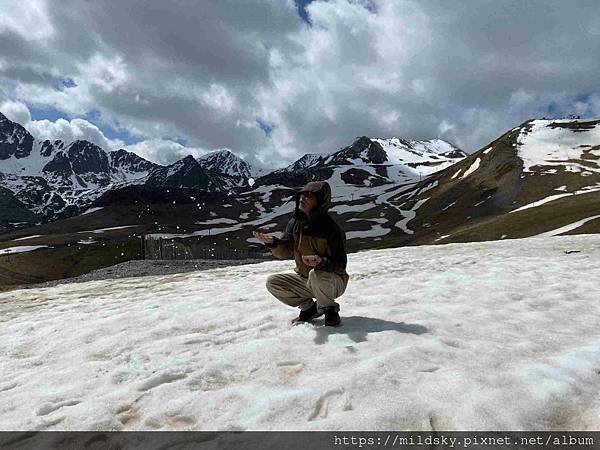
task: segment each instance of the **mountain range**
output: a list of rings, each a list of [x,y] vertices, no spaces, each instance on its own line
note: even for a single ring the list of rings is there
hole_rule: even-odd
[[[214,151],[199,158],[190,155],[168,166],[158,165],[124,149],[108,152],[93,143],[83,140],[67,143],[60,140],[37,140],[22,126],[8,119],[0,113],[0,184],[5,214],[0,214],[0,225],[8,229],[16,225],[24,226],[33,223],[42,223],[73,216],[84,211],[97,199],[107,192],[133,185],[144,185],[159,188],[187,188],[209,192],[217,192],[248,188],[265,169],[254,168],[229,150]],[[424,174],[439,169],[465,156],[461,150],[443,141],[406,141],[394,138],[386,140],[361,137],[348,147],[329,155],[306,155],[291,165],[261,178],[261,185],[296,180],[296,174],[310,170],[320,170],[330,173],[332,167],[339,165],[355,165],[356,169],[343,175],[347,183],[370,182],[377,184],[410,180],[421,170]],[[381,168],[385,162],[398,168],[390,173]],[[380,166],[378,174],[365,168],[373,165]]]
[[[189,156],[169,166],[159,166],[123,150],[107,153],[90,143],[38,143],[12,122],[2,128],[13,130],[0,148],[0,207],[5,221],[24,222],[30,228],[7,230],[0,237],[0,252],[26,248],[13,256],[9,265],[0,257],[0,282],[18,277],[23,283],[65,277],[141,256],[140,236],[150,234],[215,249],[264,251],[262,245],[253,238],[252,229],[259,228],[274,234],[282,230],[294,208],[293,195],[296,188],[311,180],[326,180],[332,187],[331,215],[345,230],[348,250],[507,239],[565,234],[600,233],[600,120],[527,120],[470,155],[442,140],[422,141],[357,137],[350,145],[329,154],[308,154],[286,167],[263,174],[224,149],[197,159]],[[41,186],[50,200],[56,196],[68,205],[60,210],[65,218],[50,221],[31,227],[44,213],[44,207],[36,206],[34,186]]]

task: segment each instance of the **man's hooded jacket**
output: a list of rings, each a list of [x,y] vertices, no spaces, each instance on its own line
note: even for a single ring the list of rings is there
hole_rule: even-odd
[[[346,272],[347,258],[345,246],[345,234],[329,215],[328,210],[331,204],[331,188],[327,182],[316,181],[308,183],[296,196],[296,204],[293,216],[289,221],[281,238],[274,238],[273,244],[268,245],[276,258],[285,259],[294,257],[296,264],[295,272],[306,278],[313,267],[303,264],[302,256],[313,255],[319,255],[323,261],[313,269],[337,273],[348,281],[348,276]],[[309,216],[299,209],[300,196],[301,192],[313,192],[317,198],[318,204]]]

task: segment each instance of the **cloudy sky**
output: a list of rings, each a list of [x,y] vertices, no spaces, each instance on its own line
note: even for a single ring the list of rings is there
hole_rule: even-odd
[[[530,117],[600,116],[600,15],[597,1],[505,0],[217,0],[94,0],[3,0],[0,4],[0,111],[40,138],[90,139],[108,150],[125,147],[157,163],[170,163],[188,154],[198,155],[225,147],[250,161],[281,166],[308,152],[329,153],[350,144],[358,135],[420,139],[443,138],[471,153]]]

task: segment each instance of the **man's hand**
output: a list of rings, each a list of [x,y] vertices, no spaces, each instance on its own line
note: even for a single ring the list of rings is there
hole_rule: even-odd
[[[322,260],[321,256],[315,255],[302,255],[302,260],[305,264],[309,266],[314,267],[320,264]]]
[[[267,234],[257,231],[253,231],[255,238],[265,244],[273,244],[274,241],[272,237]]]

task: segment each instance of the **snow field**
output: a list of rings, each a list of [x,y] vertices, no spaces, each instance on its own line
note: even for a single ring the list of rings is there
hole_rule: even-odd
[[[535,120],[529,133],[521,132],[518,139],[518,153],[524,164],[523,171],[530,172],[534,166],[547,166],[551,165],[564,166],[566,171],[577,172],[587,171],[598,172],[597,163],[595,168],[569,161],[582,159],[585,148],[597,145],[600,140],[600,125],[588,130],[576,131],[566,128],[550,128],[553,122],[562,122],[558,120]],[[592,154],[598,157],[598,151],[593,149]]]
[[[350,285],[340,301],[343,324],[340,328],[288,324],[297,312],[273,299],[263,286],[269,274],[291,270],[293,261],[277,261],[184,274],[98,281],[0,293],[1,342],[0,428],[4,430],[242,430],[537,429],[597,429],[599,425],[600,352],[598,286],[600,271],[600,235],[587,235],[377,250],[349,255]],[[567,255],[564,250],[580,250]]]

